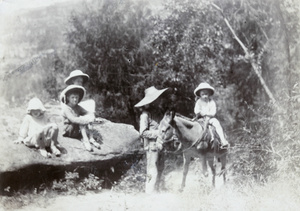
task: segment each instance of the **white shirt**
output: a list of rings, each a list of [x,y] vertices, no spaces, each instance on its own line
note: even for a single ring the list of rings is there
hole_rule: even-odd
[[[215,116],[217,109],[216,110],[216,105],[215,101],[211,99],[206,102],[200,98],[200,99],[197,100],[194,109],[194,113],[196,114],[200,113],[201,116],[205,116],[207,115],[212,117]]]

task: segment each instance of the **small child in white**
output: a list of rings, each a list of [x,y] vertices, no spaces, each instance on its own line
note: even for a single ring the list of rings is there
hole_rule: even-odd
[[[58,149],[59,145],[57,138],[58,136],[58,126],[54,123],[49,123],[45,115],[44,115],[46,110],[44,106],[38,98],[34,98],[29,101],[27,110],[27,114],[24,118],[20,128],[19,135],[18,139],[14,143],[18,144],[23,143],[29,147],[34,147],[38,148],[41,155],[45,157],[51,157],[51,153],[47,152],[46,147],[50,147],[52,153],[56,155],[56,156],[60,156],[61,154],[60,150]]]
[[[193,119],[196,120],[200,118],[207,118],[209,123],[210,124],[214,126],[220,138],[221,144],[221,149],[229,148],[228,147],[228,142],[225,138],[223,130],[221,125],[219,121],[215,118],[216,112],[217,110],[215,101],[211,98],[214,93],[214,88],[207,83],[200,83],[198,87],[194,90],[194,93],[196,97],[196,103],[194,108],[194,112],[197,116]]]

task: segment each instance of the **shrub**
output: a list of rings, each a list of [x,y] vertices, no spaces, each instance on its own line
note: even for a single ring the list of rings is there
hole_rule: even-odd
[[[80,180],[78,172],[66,172],[65,174],[65,178],[58,181],[54,181],[52,185],[51,189],[60,192],[64,192],[68,194],[68,195],[73,194],[71,195],[85,194],[87,190],[89,190],[98,191],[102,189],[101,186],[103,180],[101,180],[96,176],[92,174],[88,174],[88,178],[84,178],[81,182]]]
[[[119,182],[115,182],[112,188],[113,190],[126,192],[127,193],[134,193],[143,192],[145,191],[144,186],[145,188],[146,174],[146,161],[145,157],[141,159],[132,165],[130,169],[123,175],[122,176]]]

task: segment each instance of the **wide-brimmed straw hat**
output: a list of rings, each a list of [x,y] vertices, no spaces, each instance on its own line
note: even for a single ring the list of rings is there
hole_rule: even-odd
[[[76,77],[80,77],[79,76],[83,78],[83,83],[87,82],[89,80],[89,76],[81,71],[82,70],[74,70],[74,72],[73,70],[65,80],[64,82],[66,83],[64,84],[71,85],[71,80]]]
[[[66,96],[71,92],[77,92],[79,95],[79,99],[78,103],[82,100],[85,95],[86,91],[84,87],[77,85],[70,85],[66,87],[62,92],[60,96],[60,99],[62,103],[66,103],[66,98],[67,100]]]
[[[138,103],[133,107],[140,107],[151,103],[157,99],[161,94],[165,92],[168,88],[167,88],[160,90],[157,89],[153,86],[150,87],[145,90],[145,97]]]
[[[196,96],[200,96],[199,93],[200,95],[200,91],[206,89],[211,91],[211,95],[213,95],[215,90],[214,88],[207,83],[205,82],[202,83],[201,82],[195,90],[194,89],[194,93]]]
[[[32,98],[29,102],[28,104],[27,111],[28,115],[31,111],[32,110],[39,110],[43,112],[47,111],[46,110],[46,109],[43,104],[40,100],[41,99],[36,98]]]

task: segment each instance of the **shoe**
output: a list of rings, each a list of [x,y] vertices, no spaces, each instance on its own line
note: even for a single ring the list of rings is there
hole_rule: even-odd
[[[61,153],[59,149],[55,146],[51,146],[51,150],[53,154],[55,154],[58,158],[61,154]]]
[[[229,148],[229,144],[224,144],[226,145],[222,145],[221,144],[220,149],[228,149]]]
[[[39,149],[40,154],[44,157],[49,158],[51,157],[51,154],[46,151],[45,149]]]

